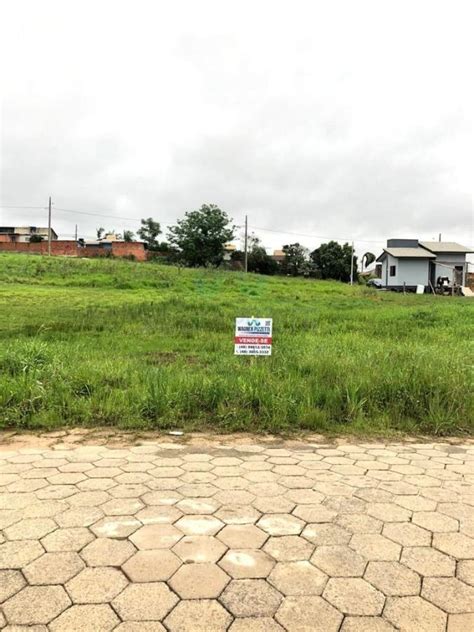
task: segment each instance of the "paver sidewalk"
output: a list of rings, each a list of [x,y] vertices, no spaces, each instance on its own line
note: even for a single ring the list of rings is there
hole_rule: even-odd
[[[176,440],[164,437],[126,444],[76,444],[72,435],[20,444],[16,438],[0,444],[0,628],[10,631],[171,632],[388,632],[394,630],[421,632],[467,632],[474,629],[474,441],[389,444],[283,440],[255,438]]]

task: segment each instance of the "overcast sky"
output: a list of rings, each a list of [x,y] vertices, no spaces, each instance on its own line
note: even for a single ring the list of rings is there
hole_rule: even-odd
[[[46,225],[46,210],[3,208],[7,205],[45,207],[50,194],[54,203],[53,227],[65,238],[71,237],[77,222],[80,236],[93,237],[96,227],[137,230],[140,217],[154,216],[165,227],[203,202],[216,203],[240,224],[246,212],[256,232],[270,249],[295,240],[314,249],[324,238],[355,239],[358,251],[379,251],[387,237],[439,238],[473,245],[472,150],[472,3],[457,1],[291,1],[259,0],[233,2],[200,0],[148,1],[39,1],[5,0],[0,6],[1,136],[0,225]],[[110,218],[63,212],[59,208],[115,216]]]

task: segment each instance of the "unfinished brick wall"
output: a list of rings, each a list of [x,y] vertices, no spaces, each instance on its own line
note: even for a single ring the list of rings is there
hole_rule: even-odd
[[[106,256],[110,254],[117,257],[126,257],[132,255],[139,261],[146,261],[146,254],[143,243],[139,242],[113,242],[111,249],[106,249],[98,247],[80,247],[75,240],[58,240],[51,242],[51,254],[57,256],[88,257]],[[48,254],[48,243],[45,241],[38,243],[14,243],[0,242],[0,252],[13,252],[31,254]]]

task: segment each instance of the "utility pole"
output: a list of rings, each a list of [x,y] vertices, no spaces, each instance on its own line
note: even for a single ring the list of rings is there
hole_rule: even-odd
[[[354,241],[352,241],[351,252],[351,260],[350,279],[350,283],[351,287],[353,285],[354,269]]]
[[[442,239],[442,235],[440,232],[439,234],[439,241],[440,243]]]
[[[78,226],[76,223],[75,228],[75,240],[77,243],[78,235]]]
[[[51,196],[49,196],[48,215],[48,256],[51,256],[51,209],[52,207]]]
[[[244,269],[247,274],[248,270],[248,217],[246,214],[245,219],[245,224],[244,245]]]

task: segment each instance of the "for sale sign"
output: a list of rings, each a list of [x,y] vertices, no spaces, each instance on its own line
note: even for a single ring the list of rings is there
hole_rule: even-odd
[[[272,351],[272,319],[252,318],[236,318],[234,345],[234,351],[235,355],[270,356]]]

